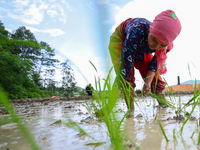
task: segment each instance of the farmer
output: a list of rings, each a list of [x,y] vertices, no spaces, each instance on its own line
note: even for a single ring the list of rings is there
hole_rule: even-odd
[[[118,97],[123,89],[123,84],[127,86],[128,81],[133,88],[136,88],[134,73],[134,68],[138,69],[144,81],[143,92],[148,93],[152,92],[158,95],[164,96],[165,83],[162,79],[160,75],[165,74],[167,70],[165,64],[165,60],[167,57],[166,53],[170,52],[173,47],[173,43],[174,39],[178,36],[181,30],[181,25],[179,20],[173,10],[167,10],[162,12],[156,16],[152,23],[144,18],[130,18],[121,23],[115,30],[115,31],[110,38],[109,49],[116,76],[113,86],[112,91],[113,95],[111,101],[110,99],[108,103],[111,110]],[[133,97],[130,97],[130,106],[133,111],[134,107]],[[156,83],[156,77],[160,69],[158,78]],[[132,88],[131,93],[134,97],[134,91]],[[126,103],[127,105],[127,99],[125,96]],[[126,83],[124,84],[124,80]],[[154,55],[151,54],[154,53]]]
[[[88,96],[92,96],[93,86],[92,88],[91,84],[90,84],[86,86],[86,89],[85,89]]]

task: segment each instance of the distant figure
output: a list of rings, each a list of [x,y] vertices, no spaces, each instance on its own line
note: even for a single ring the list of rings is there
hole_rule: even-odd
[[[53,99],[58,98],[56,96],[52,96],[51,99]]]
[[[88,96],[92,96],[92,92],[93,88],[92,88],[91,84],[90,84],[86,86],[86,89],[85,89]]]

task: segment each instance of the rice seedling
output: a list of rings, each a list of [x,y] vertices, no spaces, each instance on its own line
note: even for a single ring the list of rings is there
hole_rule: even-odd
[[[117,96],[113,93],[110,82],[110,73],[112,69],[113,68],[111,68],[108,75],[106,79],[104,79],[105,83],[102,91],[101,89],[100,80],[98,80],[98,85],[99,89],[96,91],[99,91],[99,94],[95,94],[94,97],[94,98],[97,102],[99,106],[100,110],[99,111],[95,105],[95,112],[96,110],[105,123],[108,131],[108,135],[112,144],[112,148],[116,150],[120,150],[124,148],[124,146],[122,142],[123,136],[122,132],[120,127],[126,116],[125,114],[124,117],[120,119],[116,119],[118,118],[114,112],[113,111],[113,107],[114,107],[117,100]],[[108,100],[106,99],[105,92],[106,88],[108,91]],[[132,94],[128,93],[130,97],[130,95]],[[130,107],[130,102],[129,104],[129,109]],[[97,85],[97,81],[95,84]],[[129,112],[128,110],[126,114]]]
[[[169,141],[162,126],[160,122],[161,121],[158,121],[159,125],[164,136],[167,142]]]
[[[200,130],[198,136],[198,141],[197,145],[200,145]]]
[[[8,99],[6,95],[3,91],[4,90],[0,88],[0,103],[8,113],[10,115],[10,119],[5,119],[1,120],[0,125],[7,123],[16,123],[17,126],[23,137],[29,144],[31,148],[32,149],[37,150],[41,149],[40,148],[36,142],[34,138],[30,132],[27,128],[22,122],[22,118],[18,117],[17,113],[16,113],[14,108],[11,103]]]
[[[98,142],[98,140],[96,139],[88,133],[80,126],[78,124],[68,117],[66,117],[68,122],[66,123],[60,120],[56,120],[53,124],[61,124],[67,127],[75,130],[76,131],[81,132],[79,133],[88,137],[94,141],[96,142],[84,144],[87,146],[94,146],[94,148],[95,148],[104,144],[103,142]]]
[[[193,138],[194,134],[199,131],[199,122],[197,120],[196,126],[197,124],[197,129],[192,133],[191,138]]]
[[[176,136],[176,131],[177,130],[173,129],[173,138],[176,144],[178,143]]]
[[[118,150],[124,149],[126,145],[123,145],[123,134],[121,130],[121,125],[127,115],[129,111],[120,119],[116,115],[113,110],[113,108],[115,105],[117,100],[117,96],[115,94],[112,90],[110,80],[110,73],[112,69],[111,67],[106,79],[103,79],[104,83],[103,87],[103,91],[101,88],[101,81],[100,77],[95,78],[95,85],[96,89],[91,100],[92,110],[86,100],[85,101],[86,104],[84,105],[90,114],[93,115],[93,112],[96,112],[96,116],[97,114],[99,118],[103,120],[107,128],[109,137],[112,145],[111,144],[111,149]],[[73,128],[90,137],[91,138],[96,141],[96,139],[95,139],[88,134],[82,128],[76,124],[71,120],[68,119],[69,122],[70,120],[70,124],[66,124],[69,128]],[[96,68],[93,64],[94,63],[90,62],[94,68],[98,75],[98,72]],[[131,93],[127,93],[125,94],[129,94],[129,98],[130,97]],[[93,143],[89,143],[88,145],[95,144]],[[97,141],[97,145],[100,145]],[[129,109],[130,107],[130,102],[129,104]],[[129,90],[126,91],[130,91],[130,88]]]
[[[134,111],[130,109],[132,108],[130,104],[131,99],[132,99],[134,104],[137,105],[141,112],[143,117],[144,117],[146,123],[147,122],[148,124],[149,120],[146,110],[145,100],[143,98],[143,90],[142,93],[142,98],[138,96],[136,92],[133,93],[134,89],[129,82],[127,82],[121,75],[122,82],[121,84],[123,88],[124,94],[124,98],[125,96],[128,105],[127,116],[127,118],[131,117],[131,112]],[[134,97],[135,95],[136,97],[136,98]],[[137,101],[136,99],[137,97]]]
[[[97,141],[94,137],[89,134],[83,129],[75,122],[69,118],[67,118],[67,119],[69,123],[59,122],[62,124],[77,131],[78,131],[83,134],[87,136],[92,139],[92,140]]]
[[[158,103],[162,105],[166,105],[168,107],[175,108],[173,105],[172,101],[170,101],[163,96],[158,94],[156,94],[156,90],[157,86],[158,78],[161,70],[164,65],[162,65],[158,71],[158,72],[156,76],[155,86],[153,88],[153,95],[152,93],[148,93],[146,94],[153,98],[157,99]],[[166,84],[167,84],[166,80],[164,80]],[[171,92],[173,93],[172,90]]]
[[[194,110],[198,104],[198,100],[196,101],[195,102],[196,98],[194,100],[193,98],[196,97],[197,94],[198,95],[200,94],[198,93],[195,95],[194,94],[194,97],[190,100],[189,101],[188,103],[183,106],[184,109],[188,104],[190,102],[191,102],[191,100],[194,101],[194,106],[193,104],[192,109],[187,118],[187,119],[183,121],[183,124],[180,130],[180,131],[182,135],[183,129],[184,127],[187,122],[190,118],[192,114],[194,111]]]

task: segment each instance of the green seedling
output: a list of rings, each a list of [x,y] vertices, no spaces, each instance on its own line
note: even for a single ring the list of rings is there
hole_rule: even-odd
[[[178,141],[176,137],[176,131],[177,130],[173,129],[173,139],[174,139],[176,144],[178,144]]]
[[[0,87],[0,103],[9,114],[10,115],[10,119],[3,119],[0,124],[9,123],[16,123],[17,126],[25,140],[28,142],[31,148],[32,149],[37,150],[41,149],[40,148],[36,142],[32,135],[23,123],[22,124],[22,119],[19,117],[18,116],[14,109],[14,108],[3,91]]]
[[[159,125],[164,136],[167,142],[169,141],[162,126],[160,122],[161,121],[158,121]]]

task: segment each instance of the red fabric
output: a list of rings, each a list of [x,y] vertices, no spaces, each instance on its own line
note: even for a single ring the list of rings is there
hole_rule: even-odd
[[[172,47],[173,48],[173,41],[166,49],[162,49],[155,52],[155,54],[157,58],[157,68],[159,71],[160,67],[162,67],[160,71],[160,75],[165,74],[166,74],[167,70],[165,63],[165,61],[167,58],[166,50],[167,51],[168,49],[168,52],[171,51]]]
[[[148,68],[153,57],[153,55],[151,54],[144,53],[144,61],[138,61],[133,63],[132,70],[127,81],[131,83],[130,84],[134,87],[136,87],[135,80],[135,73],[134,68],[138,69],[142,78],[145,79],[147,76]],[[163,90],[165,89],[165,83],[162,79],[160,75],[159,75],[157,80],[157,84],[156,83],[156,79],[157,75],[155,75],[151,84],[151,92],[154,93],[159,93]],[[154,90],[155,88],[155,83],[157,86],[156,85],[156,90]]]

